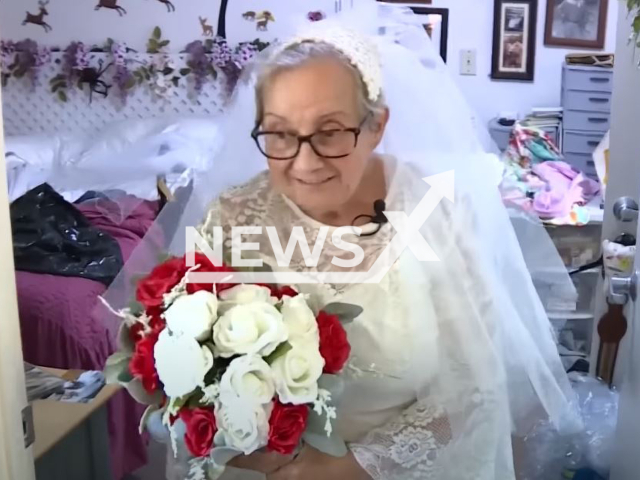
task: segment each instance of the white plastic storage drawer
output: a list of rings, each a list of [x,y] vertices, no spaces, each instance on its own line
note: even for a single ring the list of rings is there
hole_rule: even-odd
[[[568,90],[579,90],[597,92],[612,92],[613,78],[613,71],[600,68],[575,68],[567,67],[565,72],[564,81],[564,88]]]
[[[591,154],[600,143],[603,137],[602,133],[592,133],[572,131],[565,131],[564,136],[564,142],[563,147],[565,152],[576,153]]]
[[[564,130],[576,130],[600,132],[606,133],[610,128],[610,115],[606,113],[577,111],[567,110],[564,115]]]
[[[564,93],[563,104],[565,110],[571,110],[597,112],[609,113],[611,110],[611,101],[612,97],[611,93],[605,92],[594,92],[570,90],[566,90]]]

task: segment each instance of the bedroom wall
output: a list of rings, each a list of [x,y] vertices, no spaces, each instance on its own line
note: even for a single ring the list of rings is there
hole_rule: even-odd
[[[566,54],[580,50],[544,46],[544,34],[547,0],[539,0],[536,42],[535,82],[496,81],[489,77],[491,67],[493,24],[493,0],[433,0],[433,7],[449,8],[449,42],[448,65],[454,78],[470,103],[476,110],[480,119],[487,122],[501,112],[512,111],[524,115],[533,107],[560,106],[561,70]],[[612,53],[615,51],[616,31],[619,0],[609,0],[609,5],[605,51]],[[477,76],[464,76],[459,74],[460,62],[459,52],[464,49],[477,49]]]
[[[118,4],[127,10],[127,14],[120,17],[115,10],[94,10],[100,0],[52,0],[47,6],[49,13],[45,20],[53,29],[47,34],[41,26],[29,24],[22,26],[27,12],[38,13],[38,0],[13,0],[0,2],[0,30],[4,39],[20,40],[28,37],[40,42],[55,45],[65,45],[74,40],[81,40],[86,43],[102,43],[109,37],[126,42],[131,48],[143,50],[147,40],[156,24],[162,28],[164,36],[172,41],[172,51],[178,51],[191,41],[204,37],[199,16],[207,18],[207,22],[216,32],[220,0],[172,0],[176,12],[168,12],[166,5],[157,0],[118,0]],[[258,38],[267,41],[277,37],[279,28],[290,22],[302,20],[310,10],[322,10],[329,14],[334,11],[334,0],[308,0],[295,2],[279,0],[229,0],[227,12],[227,38],[234,43]],[[270,10],[276,21],[269,24],[267,32],[257,32],[255,23],[243,19],[242,14],[247,11],[259,11]]]
[[[487,122],[500,112],[511,111],[524,115],[534,106],[557,106],[560,100],[561,66],[566,54],[573,50],[543,46],[544,35],[546,0],[539,0],[535,82],[494,81],[489,77],[491,62],[493,15],[493,0],[433,0],[433,6],[450,9],[449,42],[449,67],[453,77],[476,112],[480,121]],[[102,43],[108,36],[126,42],[131,47],[143,51],[147,39],[156,24],[162,28],[164,36],[172,41],[170,50],[179,51],[190,41],[204,37],[198,16],[206,17],[215,32],[220,4],[220,0],[172,0],[177,11],[169,13],[165,5],[158,0],[118,0],[128,13],[121,17],[113,10],[94,11],[99,0],[53,0],[48,6],[50,14],[47,19],[53,30],[46,34],[42,27],[30,24],[22,26],[26,10],[37,12],[37,0],[0,2],[0,27],[3,37],[16,40],[28,37],[54,45],[65,45],[74,40],[81,40],[87,43]],[[278,32],[289,23],[302,20],[310,10],[322,10],[329,14],[334,10],[334,0],[306,0],[302,1],[266,0],[230,0],[226,17],[228,39],[233,43],[257,38],[268,41],[278,37]],[[477,50],[477,75],[463,76],[459,74],[459,50],[471,48]],[[242,12],[270,10],[276,19],[265,32],[257,32],[255,23],[242,19]],[[619,0],[610,0],[605,51],[613,52],[615,43],[617,11]]]

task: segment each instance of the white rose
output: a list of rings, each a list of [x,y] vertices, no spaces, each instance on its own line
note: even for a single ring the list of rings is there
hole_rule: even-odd
[[[283,305],[281,311],[286,326],[288,330],[290,344],[311,342],[317,346],[319,343],[319,334],[317,322],[314,314],[308,305],[304,295],[300,295],[293,297],[285,296],[283,299]]]
[[[270,289],[264,286],[239,284],[229,289],[224,290],[219,293],[219,297],[221,301],[220,309],[223,314],[235,305],[252,303],[256,302],[274,304],[277,302],[277,298],[272,297]]]
[[[243,398],[239,398],[231,404],[217,403],[215,409],[216,425],[218,429],[214,441],[216,445],[228,447],[238,450],[248,455],[266,446],[268,442],[269,428],[268,421],[272,405],[264,406]]]
[[[187,336],[171,334],[167,328],[160,333],[159,338],[154,348],[155,367],[159,377],[164,386],[165,394],[172,398],[179,398],[191,393],[198,387],[204,387],[204,377],[213,366],[214,362],[212,352],[206,347],[202,346],[193,338]]]
[[[211,336],[211,330],[217,318],[218,301],[216,295],[207,291],[199,291],[193,294],[180,296],[176,299],[164,314],[168,328],[176,335],[184,335],[202,341]]]
[[[261,357],[254,355],[246,355],[237,358],[232,361],[227,368],[220,381],[220,396],[223,402],[229,404],[233,403],[238,397],[253,401],[257,403],[264,404],[270,403],[275,395],[275,385],[273,375],[270,367]]]
[[[282,403],[290,403],[296,405],[314,402],[318,395],[318,380],[322,374],[325,363],[317,347],[312,344],[294,344],[291,350],[273,361],[271,368],[275,377],[276,389]]]
[[[288,336],[281,314],[274,306],[267,303],[262,302],[237,305],[221,316],[215,324],[213,329],[214,351],[215,355],[227,358],[234,355],[255,354],[262,356],[266,356],[272,353],[279,345],[287,340]]]

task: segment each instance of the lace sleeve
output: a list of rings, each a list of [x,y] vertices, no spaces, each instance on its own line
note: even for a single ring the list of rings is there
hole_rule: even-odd
[[[350,449],[362,468],[375,480],[422,480],[435,478],[437,474],[436,460],[440,451],[450,442],[452,437],[449,422],[443,410],[431,404],[425,399],[416,402],[396,418],[384,426],[369,432],[362,442],[351,444]]]

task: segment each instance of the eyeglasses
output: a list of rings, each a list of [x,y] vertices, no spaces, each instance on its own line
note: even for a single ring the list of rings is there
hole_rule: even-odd
[[[297,157],[300,152],[303,143],[308,143],[316,155],[325,158],[334,159],[348,157],[355,149],[364,124],[369,117],[368,113],[357,128],[333,129],[321,130],[309,135],[297,135],[291,132],[279,131],[259,131],[260,125],[256,125],[251,135],[261,153],[269,159],[278,160],[289,160]]]

